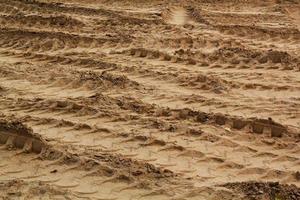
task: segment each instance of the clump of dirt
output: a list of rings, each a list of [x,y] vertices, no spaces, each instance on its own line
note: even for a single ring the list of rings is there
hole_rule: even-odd
[[[38,140],[42,140],[42,137],[39,135],[34,133],[32,129],[25,125],[20,121],[16,120],[12,120],[8,118],[0,118],[0,130],[1,132],[5,132],[19,135],[21,136],[33,138]]]
[[[204,18],[202,14],[204,12],[202,11],[198,8],[196,8],[192,6],[187,6],[186,8],[189,15],[192,19],[199,23],[208,24],[210,23]]]
[[[173,172],[169,170],[156,167],[153,165],[148,163],[140,162],[127,158],[125,158],[121,156],[102,153],[100,154],[96,154],[95,157],[97,160],[108,163],[113,167],[116,169],[123,169],[119,171],[126,172],[126,174],[130,174],[134,177],[138,178],[145,177],[158,179],[156,178],[163,178],[174,177],[176,176]]]
[[[4,87],[0,86],[0,94],[5,92],[6,91],[7,91]]]
[[[27,199],[40,198],[51,199],[60,197],[66,199],[74,199],[75,197],[68,191],[64,189],[49,185],[48,184],[36,181],[29,182],[21,180],[17,180],[16,179],[12,180],[3,182],[0,182],[0,198],[3,199]]]
[[[218,94],[222,93],[228,90],[228,83],[225,81],[217,77],[209,75],[209,76],[201,74],[198,75],[194,77],[188,76],[183,76],[179,77],[179,81],[183,84],[180,85],[184,86],[188,86],[201,89],[204,90],[210,90]]]
[[[300,188],[299,188],[294,185],[284,185],[280,184],[277,182],[240,182],[238,183],[230,183],[223,185],[223,186],[227,188],[232,189],[237,192],[241,192],[245,195],[244,200],[295,200],[299,200],[300,198]]]
[[[291,63],[293,60],[291,56],[286,52],[278,51],[271,50],[267,52],[267,56],[269,59],[270,60],[274,63]]]
[[[125,76],[121,75],[117,75],[105,72],[103,73],[97,73],[90,71],[86,71],[88,72],[80,72],[79,75],[81,81],[94,81],[96,85],[103,86],[107,88],[111,87],[115,87],[117,86],[123,88],[131,87],[136,88],[138,88],[139,84],[136,82],[132,81]]]
[[[136,99],[128,97],[127,98],[123,97],[117,100],[117,104],[120,108],[128,110],[131,110],[138,113],[153,113],[154,111],[154,106],[149,104],[146,104],[141,101],[137,101]]]

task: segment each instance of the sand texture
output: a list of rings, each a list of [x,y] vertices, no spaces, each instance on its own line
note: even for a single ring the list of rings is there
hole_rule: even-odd
[[[54,199],[127,200],[300,200],[300,0],[200,0],[196,1],[152,0],[0,0],[0,199]]]

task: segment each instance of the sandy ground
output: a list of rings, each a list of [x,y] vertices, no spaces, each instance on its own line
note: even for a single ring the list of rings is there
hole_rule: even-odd
[[[274,1],[246,0],[151,1],[73,0],[58,1],[0,0],[0,199],[80,199],[103,200],[126,199],[220,200],[255,200],[300,200],[300,2],[296,0],[278,0]]]

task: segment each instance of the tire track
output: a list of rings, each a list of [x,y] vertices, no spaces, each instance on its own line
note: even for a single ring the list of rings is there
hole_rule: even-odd
[[[158,1],[143,3],[134,1],[110,2],[57,1],[0,0],[0,158],[0,198],[37,198],[43,195],[48,198],[79,199],[199,199],[240,199],[247,195],[256,198],[268,198],[297,199],[299,194],[299,131],[299,89],[299,30],[285,9],[293,3],[225,2],[205,1],[173,3],[164,1]]]

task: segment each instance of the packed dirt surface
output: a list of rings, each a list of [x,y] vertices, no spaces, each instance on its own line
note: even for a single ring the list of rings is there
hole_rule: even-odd
[[[115,1],[111,0],[0,0],[0,199],[59,199],[122,200],[146,199],[201,200],[300,200],[300,2],[296,0],[200,0],[190,1],[154,0],[150,1],[130,0]]]

